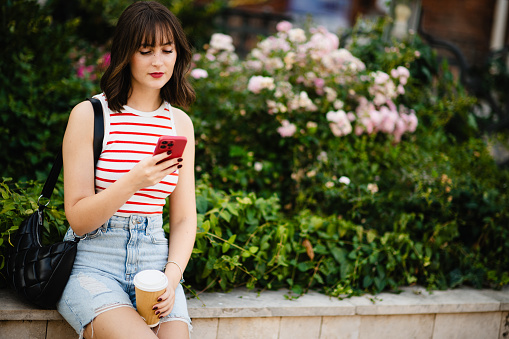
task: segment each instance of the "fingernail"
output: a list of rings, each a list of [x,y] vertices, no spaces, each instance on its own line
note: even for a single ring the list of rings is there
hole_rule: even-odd
[[[162,301],[162,298],[158,298],[157,300],[158,302]]]
[[[178,158],[178,162],[182,162],[184,160],[182,158]]]
[[[163,318],[163,315],[160,315],[159,318]]]
[[[157,315],[161,312],[159,311],[157,311],[156,310],[155,315]]]
[[[167,151],[167,155],[171,155],[172,153],[172,151]]]
[[[151,309],[153,310],[157,310],[158,308],[159,307],[155,306]]]
[[[181,167],[182,169],[182,165],[180,164],[176,167],[180,169]]]

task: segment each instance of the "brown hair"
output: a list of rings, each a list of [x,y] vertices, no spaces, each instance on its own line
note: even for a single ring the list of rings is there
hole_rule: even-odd
[[[118,21],[112,42],[111,53],[111,62],[101,79],[101,90],[105,93],[110,109],[118,112],[126,105],[131,88],[131,74],[129,64],[132,56],[143,45],[155,46],[156,42],[164,43],[166,38],[171,38],[176,49],[177,57],[172,76],[161,90],[161,98],[171,104],[186,108],[195,100],[195,93],[186,77],[192,57],[191,47],[180,23],[176,16],[160,3],[150,1],[146,2],[140,1],[132,4],[124,10]]]

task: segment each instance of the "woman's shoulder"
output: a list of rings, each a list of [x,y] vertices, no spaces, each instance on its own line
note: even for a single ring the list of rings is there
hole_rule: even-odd
[[[91,112],[93,112],[93,108],[92,104],[89,100],[85,100],[74,106],[74,107],[71,112],[70,118],[71,117],[75,119],[84,119],[89,120],[87,119],[91,116]]]
[[[85,118],[85,119],[90,117],[91,113],[93,113],[93,107],[91,101],[87,99],[75,105],[71,112],[71,116],[74,115],[78,117]],[[104,94],[100,94],[90,97],[96,99],[97,99],[102,103],[106,101]]]
[[[189,130],[194,132],[193,124],[191,119],[188,114],[181,109],[174,107],[172,107],[172,111],[175,122],[179,129],[183,129],[189,131]]]
[[[86,100],[77,104],[71,111],[68,121],[65,135],[64,142],[70,138],[77,138],[81,140],[84,138],[91,140],[93,133],[94,115],[93,111],[93,107],[90,101]]]

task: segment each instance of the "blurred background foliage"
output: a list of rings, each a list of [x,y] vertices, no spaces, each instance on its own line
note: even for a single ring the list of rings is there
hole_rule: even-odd
[[[26,179],[42,179],[48,171],[52,158],[60,146],[68,115],[73,106],[99,90],[97,78],[104,71],[99,62],[107,49],[118,15],[133,1],[123,0],[68,1],[58,0],[48,0],[43,7],[37,1],[1,0],[0,42],[4,50],[0,70],[3,75],[0,81],[0,141],[2,145],[0,157],[9,160],[2,163],[2,175]],[[200,46],[209,39],[213,31],[212,16],[224,6],[224,1],[213,1],[206,5],[197,6],[190,0],[169,1],[163,1],[181,20],[194,46]]]

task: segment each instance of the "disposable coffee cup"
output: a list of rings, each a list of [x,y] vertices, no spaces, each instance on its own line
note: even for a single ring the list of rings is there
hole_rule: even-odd
[[[149,327],[156,327],[159,323],[159,318],[152,309],[154,305],[158,303],[157,300],[165,291],[168,285],[168,280],[166,276],[163,272],[156,270],[145,270],[136,274],[134,278],[137,310],[140,315],[145,321]]]

